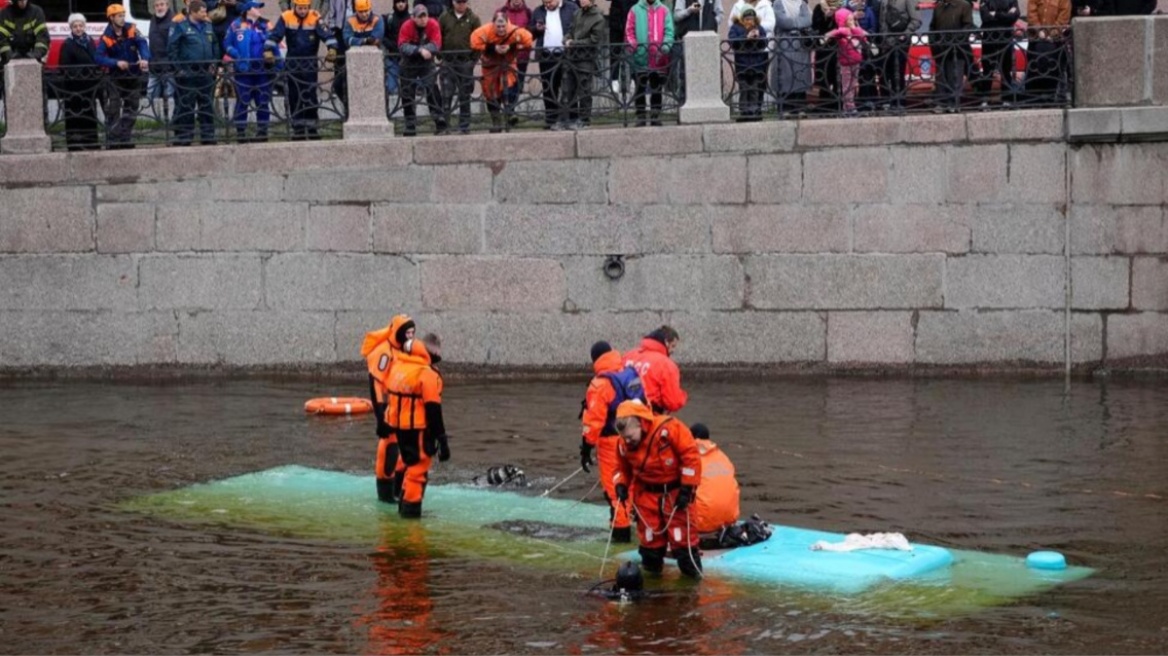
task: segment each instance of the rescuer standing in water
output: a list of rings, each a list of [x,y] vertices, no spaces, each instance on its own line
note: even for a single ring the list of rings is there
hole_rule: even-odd
[[[408,315],[400,314],[393,317],[386,327],[366,334],[361,349],[369,373],[370,395],[373,405],[378,443],[375,471],[378,500],[387,503],[398,503],[398,493],[393,482],[399,455],[398,440],[388,422],[388,387],[394,361],[406,342],[413,339],[416,331],[415,323]]]
[[[441,359],[441,341],[437,335],[427,334],[419,340],[408,340],[394,362],[388,387],[388,422],[398,441],[400,457],[393,481],[399,493],[399,514],[406,518],[421,518],[424,493],[433,456],[437,453],[440,463],[450,459],[450,452],[442,412],[442,377],[434,367]]]

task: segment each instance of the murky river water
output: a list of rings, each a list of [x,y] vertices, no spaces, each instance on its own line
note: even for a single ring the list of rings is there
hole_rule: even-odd
[[[421,543],[384,557],[385,546],[280,537],[257,530],[189,524],[119,511],[115,504],[131,497],[286,464],[367,473],[373,454],[371,420],[305,418],[302,400],[326,392],[362,395],[364,386],[261,381],[192,384],[30,383],[0,384],[0,653],[611,653],[1168,653],[1168,386],[1161,382],[1075,383],[1067,396],[1060,381],[791,379],[759,382],[690,384],[691,404],[680,414],[688,421],[704,421],[739,468],[743,510],[776,522],[835,531],[903,531],[914,541],[1019,555],[1040,548],[1060,549],[1072,563],[1098,568],[1098,575],[1008,605],[954,618],[912,619],[845,614],[777,596],[749,597],[722,594],[712,581],[636,607],[619,607],[582,596],[592,582],[579,575],[440,555]],[[493,463],[517,462],[544,488],[576,468],[580,383],[449,383],[447,414],[455,459],[435,470],[434,482],[467,480]],[[581,475],[556,492],[567,499],[583,496],[594,482]]]

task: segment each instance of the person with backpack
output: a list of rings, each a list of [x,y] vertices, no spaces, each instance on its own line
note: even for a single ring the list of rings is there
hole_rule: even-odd
[[[610,525],[612,540],[619,543],[631,542],[631,517],[629,504],[618,500],[615,491],[614,475],[619,465],[617,450],[616,409],[624,401],[634,399],[646,402],[640,379],[635,369],[623,365],[621,354],[605,341],[598,341],[591,348],[594,376],[588,387],[580,416],[583,423],[583,435],[580,448],[581,466],[585,472],[590,472],[592,450],[596,449],[599,480],[610,508]]]

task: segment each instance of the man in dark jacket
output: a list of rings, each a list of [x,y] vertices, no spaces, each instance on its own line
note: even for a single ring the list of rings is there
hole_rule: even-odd
[[[392,11],[384,16],[385,30],[384,38],[382,43],[386,53],[386,91],[390,96],[399,94],[400,60],[400,55],[398,47],[398,38],[402,25],[411,20],[409,9],[409,0],[392,0]],[[393,108],[393,100],[389,105]]]
[[[531,32],[535,40],[535,52],[539,67],[545,112],[545,129],[562,130],[565,126],[560,121],[562,105],[562,90],[565,67],[564,40],[571,34],[572,26],[578,10],[576,4],[559,0],[543,0],[543,5],[533,11]]]
[[[920,27],[921,20],[916,0],[884,0],[881,4],[878,18],[879,30],[884,36],[880,47],[885,52],[883,76],[888,86],[887,90],[891,106],[895,109],[903,108],[906,91],[905,79],[907,59],[912,37]]]
[[[930,46],[936,67],[935,77],[937,106],[934,111],[956,111],[960,104],[966,73],[972,60],[969,31],[973,29],[972,6],[967,0],[939,0],[935,6],[929,28]]]
[[[0,67],[15,58],[32,58],[42,61],[48,53],[50,40],[44,12],[39,6],[31,4],[29,0],[15,0],[0,13]]]
[[[471,116],[471,97],[475,84],[474,71],[476,58],[471,49],[470,37],[472,32],[481,26],[481,19],[469,8],[467,0],[453,0],[453,6],[442,13],[438,20],[442,38],[442,86],[446,104],[444,111],[447,122],[451,122],[451,115],[456,95],[459,106],[459,132],[464,134],[469,133]]]
[[[1020,14],[1017,0],[980,0],[980,15],[983,29],[982,40],[981,72],[974,85],[983,107],[988,104],[995,71],[1000,72],[1000,90],[1002,99],[1008,98],[1008,90],[1012,83],[1014,51],[1014,25]]]
[[[214,125],[213,94],[217,62],[221,58],[222,50],[209,19],[205,0],[189,0],[187,19],[173,24],[168,40],[168,58],[173,68],[177,92],[176,105],[173,121],[175,132],[175,145],[188,146],[192,142],[196,115],[199,123],[200,141],[205,145],[215,143]]]
[[[338,44],[330,30],[326,27],[320,14],[311,9],[311,0],[293,0],[293,9],[282,13],[270,36],[273,48],[282,41],[286,42],[287,95],[293,140],[318,139],[319,107],[318,55],[322,42],[326,47],[325,63],[335,64],[338,57]]]
[[[581,9],[574,20],[568,37],[565,42],[567,56],[564,83],[564,99],[568,103],[566,128],[576,130],[581,129],[589,125],[592,103],[592,83],[597,71],[598,60],[607,37],[607,27],[605,18],[596,5],[595,0],[580,0]]]
[[[160,98],[173,99],[174,91],[174,83],[166,69],[166,60],[168,48],[168,39],[175,15],[168,0],[153,0],[153,14],[150,21],[149,46],[152,57],[151,64],[151,74],[148,81],[147,94],[148,101],[152,104]],[[165,111],[161,112],[155,111],[156,115],[165,116]]]
[[[621,53],[625,39],[625,30],[628,12],[636,4],[636,0],[612,0],[609,7],[609,12],[607,16],[608,26],[608,41],[609,45],[608,52],[610,76],[612,81],[612,89],[614,94],[619,94],[621,90],[620,86],[622,63]]]
[[[109,22],[97,44],[96,61],[108,71],[110,82],[107,88],[107,100],[104,110],[108,128],[107,139],[109,149],[132,148],[131,140],[133,127],[138,113],[142,88],[142,74],[148,71],[151,54],[147,40],[138,31],[134,24],[126,22],[126,10],[121,4],[110,4],[106,11]]]

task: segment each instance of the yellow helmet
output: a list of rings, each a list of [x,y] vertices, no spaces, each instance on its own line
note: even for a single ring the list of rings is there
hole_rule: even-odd
[[[293,0],[292,4],[295,6],[307,6],[305,7],[311,6],[311,0]]]
[[[357,12],[364,12],[372,10],[372,4],[371,0],[355,0],[354,5],[354,10]]]
[[[107,18],[111,18],[115,15],[120,13],[122,14],[127,13],[123,5],[114,3],[108,6],[106,10],[106,14]]]

